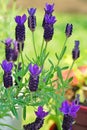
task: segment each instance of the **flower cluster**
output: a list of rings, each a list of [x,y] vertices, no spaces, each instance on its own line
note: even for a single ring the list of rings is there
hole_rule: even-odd
[[[49,59],[51,66],[49,66],[49,70],[45,70],[44,67],[45,61],[47,58],[49,53],[47,51],[47,43],[51,40],[52,40],[54,32],[54,25],[56,21],[56,17],[54,16],[53,15],[54,8],[54,4],[49,4],[47,3],[44,9],[45,11],[44,17],[43,19],[42,26],[44,30],[43,37],[43,41],[40,49],[40,53],[37,53],[34,37],[34,32],[36,28],[36,8],[32,8],[28,9],[28,21],[25,13],[21,16],[16,16],[15,19],[16,24],[15,31],[15,40],[11,39],[12,38],[7,38],[4,43],[5,47],[5,60],[2,61],[1,66],[4,72],[3,77],[3,82],[5,91],[2,93],[9,95],[8,99],[5,95],[2,95],[2,99],[4,96],[4,103],[6,107],[6,111],[11,111],[17,118],[17,111],[16,109],[17,105],[21,105],[23,109],[24,114],[22,115],[26,115],[26,106],[30,106],[29,105],[37,107],[38,105],[38,109],[39,110],[35,111],[36,117],[35,121],[26,125],[23,126],[25,130],[38,130],[42,127],[44,122],[44,118],[49,114],[52,112],[46,112],[43,110],[43,106],[46,106],[48,111],[51,111],[54,107],[54,112],[56,117],[59,116],[57,111],[58,109],[58,105],[60,105],[57,99],[61,99],[60,103],[62,103],[62,107],[61,106],[60,111],[64,113],[63,123],[62,126],[63,130],[70,130],[72,126],[72,124],[76,115],[76,113],[79,109],[78,101],[77,99],[70,104],[69,105],[68,101],[64,101],[64,91],[65,92],[69,82],[72,80],[67,78],[69,78],[69,76],[70,72],[73,66],[73,63],[79,58],[80,54],[79,45],[79,40],[75,41],[75,45],[73,50],[72,51],[72,56],[73,62],[70,68],[70,70],[67,76],[66,80],[64,80],[62,75],[62,71],[65,67],[60,67],[59,64],[63,57],[65,53],[66,49],[66,41],[68,40],[65,40],[64,45],[59,56],[59,53],[55,53],[57,61],[56,65]],[[32,33],[33,45],[34,50],[35,54],[36,57],[31,59],[26,57],[28,61],[28,65],[24,62],[23,53],[25,39],[26,33],[25,23],[27,20],[28,27]],[[66,39],[68,39],[72,34],[73,29],[73,25],[68,23],[65,30]],[[55,81],[58,81],[58,86],[55,90],[53,83],[53,78],[55,74],[56,72],[58,79]],[[1,109],[2,107],[4,111],[5,109],[2,105]],[[24,120],[26,117],[24,116]],[[7,107],[6,105],[8,102]],[[58,92],[58,94],[55,93]],[[62,91],[61,93],[59,92]],[[2,116],[4,115],[3,113]]]

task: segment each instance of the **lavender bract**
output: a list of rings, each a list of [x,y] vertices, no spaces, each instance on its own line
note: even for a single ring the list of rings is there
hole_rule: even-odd
[[[49,114],[48,113],[48,112],[43,111],[43,107],[41,106],[39,106],[37,111],[35,113],[38,118],[42,119]]]
[[[79,41],[75,41],[75,46],[72,52],[72,56],[73,60],[77,60],[75,59],[79,58],[80,54],[79,45]]]
[[[3,70],[7,73],[11,72],[11,71],[13,67],[13,63],[11,62],[6,61],[8,60],[4,60],[1,65]]]
[[[56,21],[56,17],[54,16],[49,16],[47,13],[45,16],[45,23],[51,25],[53,25]]]
[[[32,8],[28,9],[28,12],[30,16],[33,16],[35,14],[36,10],[36,8]]]
[[[39,65],[36,64],[32,65],[31,63],[29,66],[29,70],[31,74],[31,75],[36,76],[40,74],[42,69],[37,66]]]
[[[15,17],[15,21],[18,25],[22,25],[26,22],[27,16],[26,18],[26,14],[25,14],[21,16],[17,16]]]
[[[53,14],[52,13],[54,10],[54,4],[50,4],[46,3],[45,7],[44,11],[45,9],[45,13],[49,14]]]
[[[66,27],[65,33],[67,38],[71,36],[72,35],[73,25],[71,24],[67,24]]]
[[[36,25],[36,15],[35,17],[36,8],[30,8],[28,11],[28,12],[30,16],[28,18],[28,26],[32,32],[33,30],[34,32]]]

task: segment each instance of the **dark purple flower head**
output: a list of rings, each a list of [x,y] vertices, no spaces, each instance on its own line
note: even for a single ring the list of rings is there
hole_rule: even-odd
[[[5,41],[6,46],[10,46],[13,40],[11,38],[7,38]]]
[[[49,114],[48,113],[48,112],[43,111],[43,107],[41,106],[39,106],[38,109],[38,111],[35,111],[35,113],[38,118],[42,119]]]
[[[77,60],[75,59],[79,58],[80,54],[79,45],[79,41],[75,41],[75,46],[72,52],[72,56],[73,60]]]
[[[64,115],[68,115],[67,114],[73,117],[73,118],[76,117],[76,112],[79,110],[80,106],[76,104],[75,103],[73,100],[72,104],[69,104],[68,101],[64,101],[62,104],[61,109],[60,107],[60,111],[64,113]]]
[[[25,14],[21,16],[16,16],[15,18],[15,22],[19,25],[23,25],[25,22],[27,18],[26,14]]]
[[[37,64],[32,65],[31,63],[29,66],[29,70],[31,74],[31,75],[36,76],[40,74],[42,70],[43,69],[39,68]]]
[[[54,16],[49,16],[47,13],[45,16],[45,23],[48,24],[53,25],[56,21],[56,17]]]
[[[36,8],[32,8],[28,9],[28,12],[30,16],[34,16],[35,12],[36,12]]]
[[[67,24],[66,27],[65,34],[66,32],[66,37],[70,37],[72,35],[73,25],[71,24]]]
[[[46,3],[45,10],[46,13],[51,14],[52,14],[52,13],[54,10],[54,4],[50,4]]]
[[[13,63],[11,62],[6,61],[8,60],[4,60],[1,65],[3,70],[7,73],[11,72],[11,71],[13,67]]]

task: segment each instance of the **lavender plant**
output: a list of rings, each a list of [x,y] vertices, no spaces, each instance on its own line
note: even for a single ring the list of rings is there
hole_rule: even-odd
[[[70,83],[73,78],[69,78],[69,75],[72,68],[76,60],[79,58],[80,54],[79,45],[79,41],[75,41],[75,45],[73,50],[72,51],[72,57],[73,61],[71,66],[70,67],[70,68],[66,66],[60,66],[60,62],[62,62],[62,60],[67,48],[67,44],[66,44],[68,39],[72,34],[73,26],[72,24],[68,24],[66,25],[65,34],[66,38],[64,44],[60,53],[55,52],[56,60],[56,64],[53,63],[51,59],[49,59],[48,58],[49,53],[47,49],[48,43],[53,38],[54,32],[54,23],[57,21],[55,16],[52,14],[54,10],[54,4],[46,4],[45,10],[45,14],[42,22],[42,26],[44,31],[43,34],[43,41],[39,52],[37,52],[34,38],[34,34],[36,27],[36,15],[35,17],[36,8],[32,8],[28,9],[29,16],[28,17],[28,26],[30,30],[32,33],[32,39],[35,56],[35,57],[31,59],[27,56],[26,57],[28,62],[27,66],[24,61],[23,54],[24,43],[25,41],[26,28],[24,24],[26,22],[27,18],[26,14],[25,14],[21,16],[17,16],[15,17],[15,21],[17,24],[15,28],[15,40],[8,38],[3,42],[5,46],[5,60],[3,61],[2,62],[1,66],[4,71],[3,78],[3,83],[0,88],[0,118],[2,118],[7,115],[10,110],[17,119],[18,117],[17,106],[21,106],[23,109],[23,115],[24,121],[26,118],[26,108],[27,106],[31,106],[35,107],[35,110],[38,106],[38,111],[35,111],[36,116],[37,116],[35,121],[31,123],[27,124],[23,126],[24,130],[36,130],[40,129],[43,125],[45,116],[50,115],[51,115],[51,117],[56,119],[58,127],[59,130],[71,130],[73,119],[75,118],[71,115],[76,113],[79,109],[79,105],[77,105],[74,101],[70,106],[67,101],[64,101],[65,99],[64,95],[69,83]],[[67,69],[69,68],[70,70],[67,76],[66,80],[64,80],[62,74],[62,70]],[[47,71],[45,67],[45,62],[48,59],[50,65]],[[64,113],[64,117],[62,121],[60,119],[61,112],[62,112]],[[58,86],[55,88],[53,84],[54,82],[58,82]],[[44,105],[47,108],[46,113],[43,109]],[[57,79],[53,80],[55,74],[57,75]],[[68,128],[66,128],[66,123],[68,124]],[[60,107],[62,103],[62,107],[60,109]],[[71,119],[69,123],[68,119]],[[62,124],[63,121],[63,126]]]

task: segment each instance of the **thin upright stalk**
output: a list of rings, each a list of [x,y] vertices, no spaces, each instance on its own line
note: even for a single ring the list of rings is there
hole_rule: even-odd
[[[23,65],[23,70],[24,68],[24,62],[22,50],[22,43],[19,44],[20,48],[19,46],[20,50],[19,56],[21,56],[21,61]]]
[[[35,45],[34,34],[34,32],[32,32],[32,37],[34,50],[36,58],[37,58],[37,53]]]
[[[66,78],[66,81],[68,79],[72,69],[75,62],[75,60],[73,60],[73,61],[70,68]]]
[[[41,56],[42,52],[44,44],[44,37],[43,39],[41,49],[40,54]]]
[[[64,54],[63,55],[62,54],[63,52],[67,42],[67,36],[66,38],[63,45],[61,52],[60,51],[60,57],[58,61],[57,66],[58,66],[62,58]],[[62,57],[61,56],[62,55]]]

